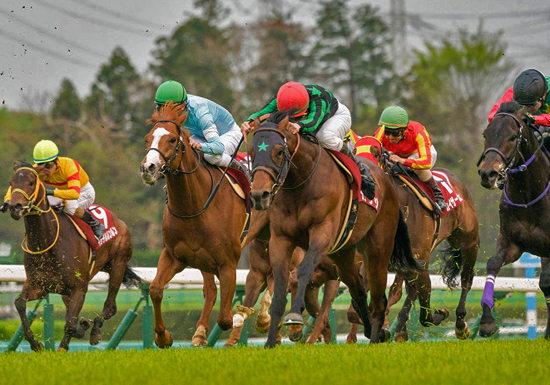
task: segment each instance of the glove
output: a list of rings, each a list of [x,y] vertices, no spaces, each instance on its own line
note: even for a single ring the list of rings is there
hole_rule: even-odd
[[[9,204],[9,203],[10,202],[6,201],[1,205],[0,206],[0,212],[4,213],[8,210]]]
[[[48,189],[46,189],[46,195],[49,196],[53,196],[54,194],[54,190]]]
[[[531,125],[535,125],[535,119],[530,113],[526,112],[525,114],[524,112],[523,120],[528,126]]]

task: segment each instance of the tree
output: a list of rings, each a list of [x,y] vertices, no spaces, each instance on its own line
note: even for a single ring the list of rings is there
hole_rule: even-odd
[[[51,114],[54,119],[67,119],[72,121],[76,121],[80,119],[82,112],[82,102],[79,97],[73,84],[68,78],[64,78],[61,83],[61,89],[55,101]]]
[[[170,79],[180,81],[189,93],[196,94],[212,100],[222,105],[232,106],[234,100],[230,83],[232,77],[230,55],[232,49],[231,40],[219,26],[228,17],[228,11],[222,6],[218,0],[194,0],[194,6],[202,12],[200,16],[192,16],[169,36],[156,39],[156,47],[153,51],[154,62],[150,66],[152,71],[163,81]]]
[[[357,117],[362,106],[369,105],[375,106],[377,116],[385,106],[386,102],[392,98],[390,85],[394,76],[391,62],[387,59],[391,45],[391,38],[388,27],[378,15],[378,9],[370,4],[366,4],[351,8],[348,0],[330,0],[321,3],[321,8],[317,20],[317,30],[319,34],[312,53],[312,62],[317,65],[318,78],[342,100],[346,101],[351,110],[353,122]]]

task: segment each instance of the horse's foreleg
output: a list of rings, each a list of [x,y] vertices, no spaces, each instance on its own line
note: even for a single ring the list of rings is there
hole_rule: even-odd
[[[393,283],[390,288],[388,296],[388,303],[386,307],[385,316],[386,314],[386,319],[385,324],[387,324],[387,317],[390,312],[392,306],[401,300],[402,296],[402,288],[404,280],[401,274],[396,274]]]
[[[149,288],[151,298],[154,310],[155,322],[154,328],[155,334],[155,343],[160,348],[170,347],[173,342],[172,336],[170,334],[167,330],[161,314],[161,305],[163,297],[164,286],[178,273],[184,269],[183,264],[170,256],[164,248],[159,259],[156,275]]]
[[[444,309],[436,309],[433,315],[432,313],[430,297],[431,299],[431,281],[427,267],[419,272],[415,278],[410,280],[416,287],[420,307],[419,320],[422,326],[427,327],[439,325],[444,319],[448,317],[448,311]]]
[[[33,351],[39,351],[45,349],[42,343],[34,339],[34,334],[30,327],[30,323],[27,318],[26,303],[33,300],[44,298],[47,293],[43,290],[35,287],[31,288],[28,283],[26,280],[20,294],[16,299],[14,304],[19,315],[23,329],[24,333],[24,337],[29,343]]]
[[[539,282],[539,286],[544,296],[546,304],[547,312],[547,325],[545,333],[545,338],[550,340],[550,258],[541,258],[541,272]]]
[[[294,247],[286,238],[276,238],[272,236],[269,245],[269,257],[272,268],[274,280],[274,285],[273,298],[271,306],[271,320],[267,340],[265,346],[267,348],[275,347],[277,343],[277,337],[279,333],[279,324],[284,313],[287,302],[287,298],[289,275],[290,258]]]
[[[472,246],[463,248],[461,249],[463,261],[463,265],[461,275],[461,296],[456,311],[455,336],[461,340],[469,338],[470,330],[465,320],[466,314],[466,303],[467,297],[472,285],[474,274],[474,268],[477,257],[477,239]]]
[[[236,288],[236,265],[230,265],[226,263],[220,270],[219,280],[220,282],[220,313],[217,322],[221,330],[227,330],[231,328],[233,323],[232,306]]]
[[[481,302],[483,312],[480,324],[479,335],[482,337],[488,337],[499,331],[492,313],[492,309],[494,305],[494,286],[496,277],[502,266],[516,260],[520,257],[522,251],[501,234],[498,235],[496,253],[487,262],[487,274],[486,281]]]
[[[396,327],[394,337],[394,342],[406,342],[409,337],[407,329],[407,322],[409,319],[409,315],[412,305],[417,297],[417,293],[416,288],[412,283],[406,282],[407,295],[402,308],[399,312],[397,317],[398,321]]]
[[[315,326],[307,342],[309,344],[314,344],[319,339],[319,335],[322,333],[325,344],[331,343],[332,333],[329,321],[329,311],[338,293],[339,287],[339,281],[335,280],[330,280],[324,283],[323,299],[320,307],[317,308],[317,314]]]
[[[191,347],[202,346],[207,346],[207,335],[209,327],[208,323],[210,318],[211,313],[217,298],[217,288],[215,282],[215,278],[213,274],[201,271],[203,278],[203,294],[204,302],[200,317],[196,325],[196,329],[191,341]]]
[[[78,317],[84,302],[87,289],[87,284],[84,284],[83,287],[78,288],[71,293],[70,295],[65,297],[64,300],[66,307],[66,311],[64,333],[63,337],[58,347],[57,351],[67,351],[71,338],[77,334]]]

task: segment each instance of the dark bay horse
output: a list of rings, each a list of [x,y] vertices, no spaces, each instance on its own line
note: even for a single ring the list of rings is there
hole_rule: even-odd
[[[190,132],[181,128],[187,117],[184,106],[168,103],[159,110],[154,112],[150,121],[154,125],[145,138],[147,152],[141,163],[141,176],[145,183],[153,185],[162,177],[166,179],[167,193],[167,203],[164,210],[162,229],[164,248],[160,256],[156,275],[150,287],[150,295],[153,303],[155,315],[155,342],[160,348],[171,346],[173,340],[164,323],[161,312],[164,287],[174,276],[188,266],[201,270],[205,279],[205,305],[192,342],[193,347],[207,344],[208,318],[216,298],[211,296],[206,298],[207,293],[212,293],[214,284],[213,275],[217,276],[220,282],[220,311],[217,323],[223,331],[232,327],[232,315],[231,308],[236,286],[236,267],[241,254],[241,245],[240,236],[246,222],[246,203],[234,191],[224,176],[215,195],[211,196],[216,184],[222,176],[222,170],[205,162],[202,155],[189,145]],[[205,206],[210,198],[210,204]]]
[[[108,241],[95,251],[95,262],[90,265],[91,249],[87,242],[79,233],[67,215],[62,212],[55,212],[47,201],[45,187],[30,164],[17,165],[13,166],[15,172],[10,181],[12,195],[9,204],[11,218],[18,220],[24,218],[26,234],[26,246],[23,242],[25,271],[27,277],[21,293],[14,302],[21,319],[25,337],[34,351],[45,349],[43,344],[35,339],[26,316],[26,302],[43,298],[49,293],[60,294],[66,307],[64,334],[57,351],[67,351],[71,337],[82,338],[90,325],[90,321],[82,320],[78,324],[78,317],[83,305],[89,282],[99,271],[106,271],[110,277],[107,297],[101,314],[94,319],[89,342],[94,345],[101,341],[101,327],[104,321],[112,317],[116,312],[116,296],[122,283],[137,283],[141,280],[127,265],[132,255],[132,246],[130,234],[126,224],[112,213],[115,226],[119,232],[118,236]]]
[[[545,338],[550,338],[550,196],[550,162],[548,154],[535,135],[535,127],[528,127],[523,121],[524,110],[515,102],[502,103],[496,114],[483,133],[485,140],[485,148],[480,160],[479,171],[482,186],[490,190],[500,186],[503,190],[499,207],[500,227],[495,254],[487,261],[487,278],[481,303],[483,311],[479,333],[482,337],[488,337],[497,332],[498,328],[491,313],[494,303],[493,295],[495,279],[503,265],[509,264],[519,259],[523,252],[528,252],[541,257],[542,268],[539,285],[546,299],[548,317]]]
[[[303,324],[302,312],[305,306],[304,301],[305,290],[312,277],[314,269],[322,257],[328,255],[335,243],[348,212],[351,198],[348,180],[327,151],[317,144],[289,132],[288,112],[281,112],[271,116],[269,121],[261,126],[259,121],[254,122],[254,136],[249,153],[253,165],[251,197],[256,210],[268,210],[270,231],[269,254],[274,276],[274,292],[271,310],[271,322],[266,347],[275,347],[278,326],[285,310],[289,273],[290,258],[294,249],[300,247],[307,251],[305,256],[297,271],[298,289],[289,314],[285,317],[284,324]],[[378,211],[362,202],[357,207],[357,221],[354,229],[345,245],[331,256],[338,267],[341,279],[348,287],[358,312],[365,325],[365,334],[374,343],[386,340],[389,332],[382,330],[386,300],[385,292],[388,266],[391,258],[395,267],[416,268],[416,263],[411,253],[407,229],[398,207],[397,197],[390,180],[378,166],[372,163],[370,167],[378,189]],[[365,257],[371,294],[371,312],[367,305],[366,291],[354,260],[356,247]]]

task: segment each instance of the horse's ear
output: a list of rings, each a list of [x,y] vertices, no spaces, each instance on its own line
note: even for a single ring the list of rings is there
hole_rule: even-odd
[[[289,123],[289,115],[287,114],[277,125],[277,129],[282,133],[284,134],[286,128],[288,127]]]
[[[14,173],[19,167],[20,169],[20,165],[16,162],[14,162],[13,165],[13,169]]]

